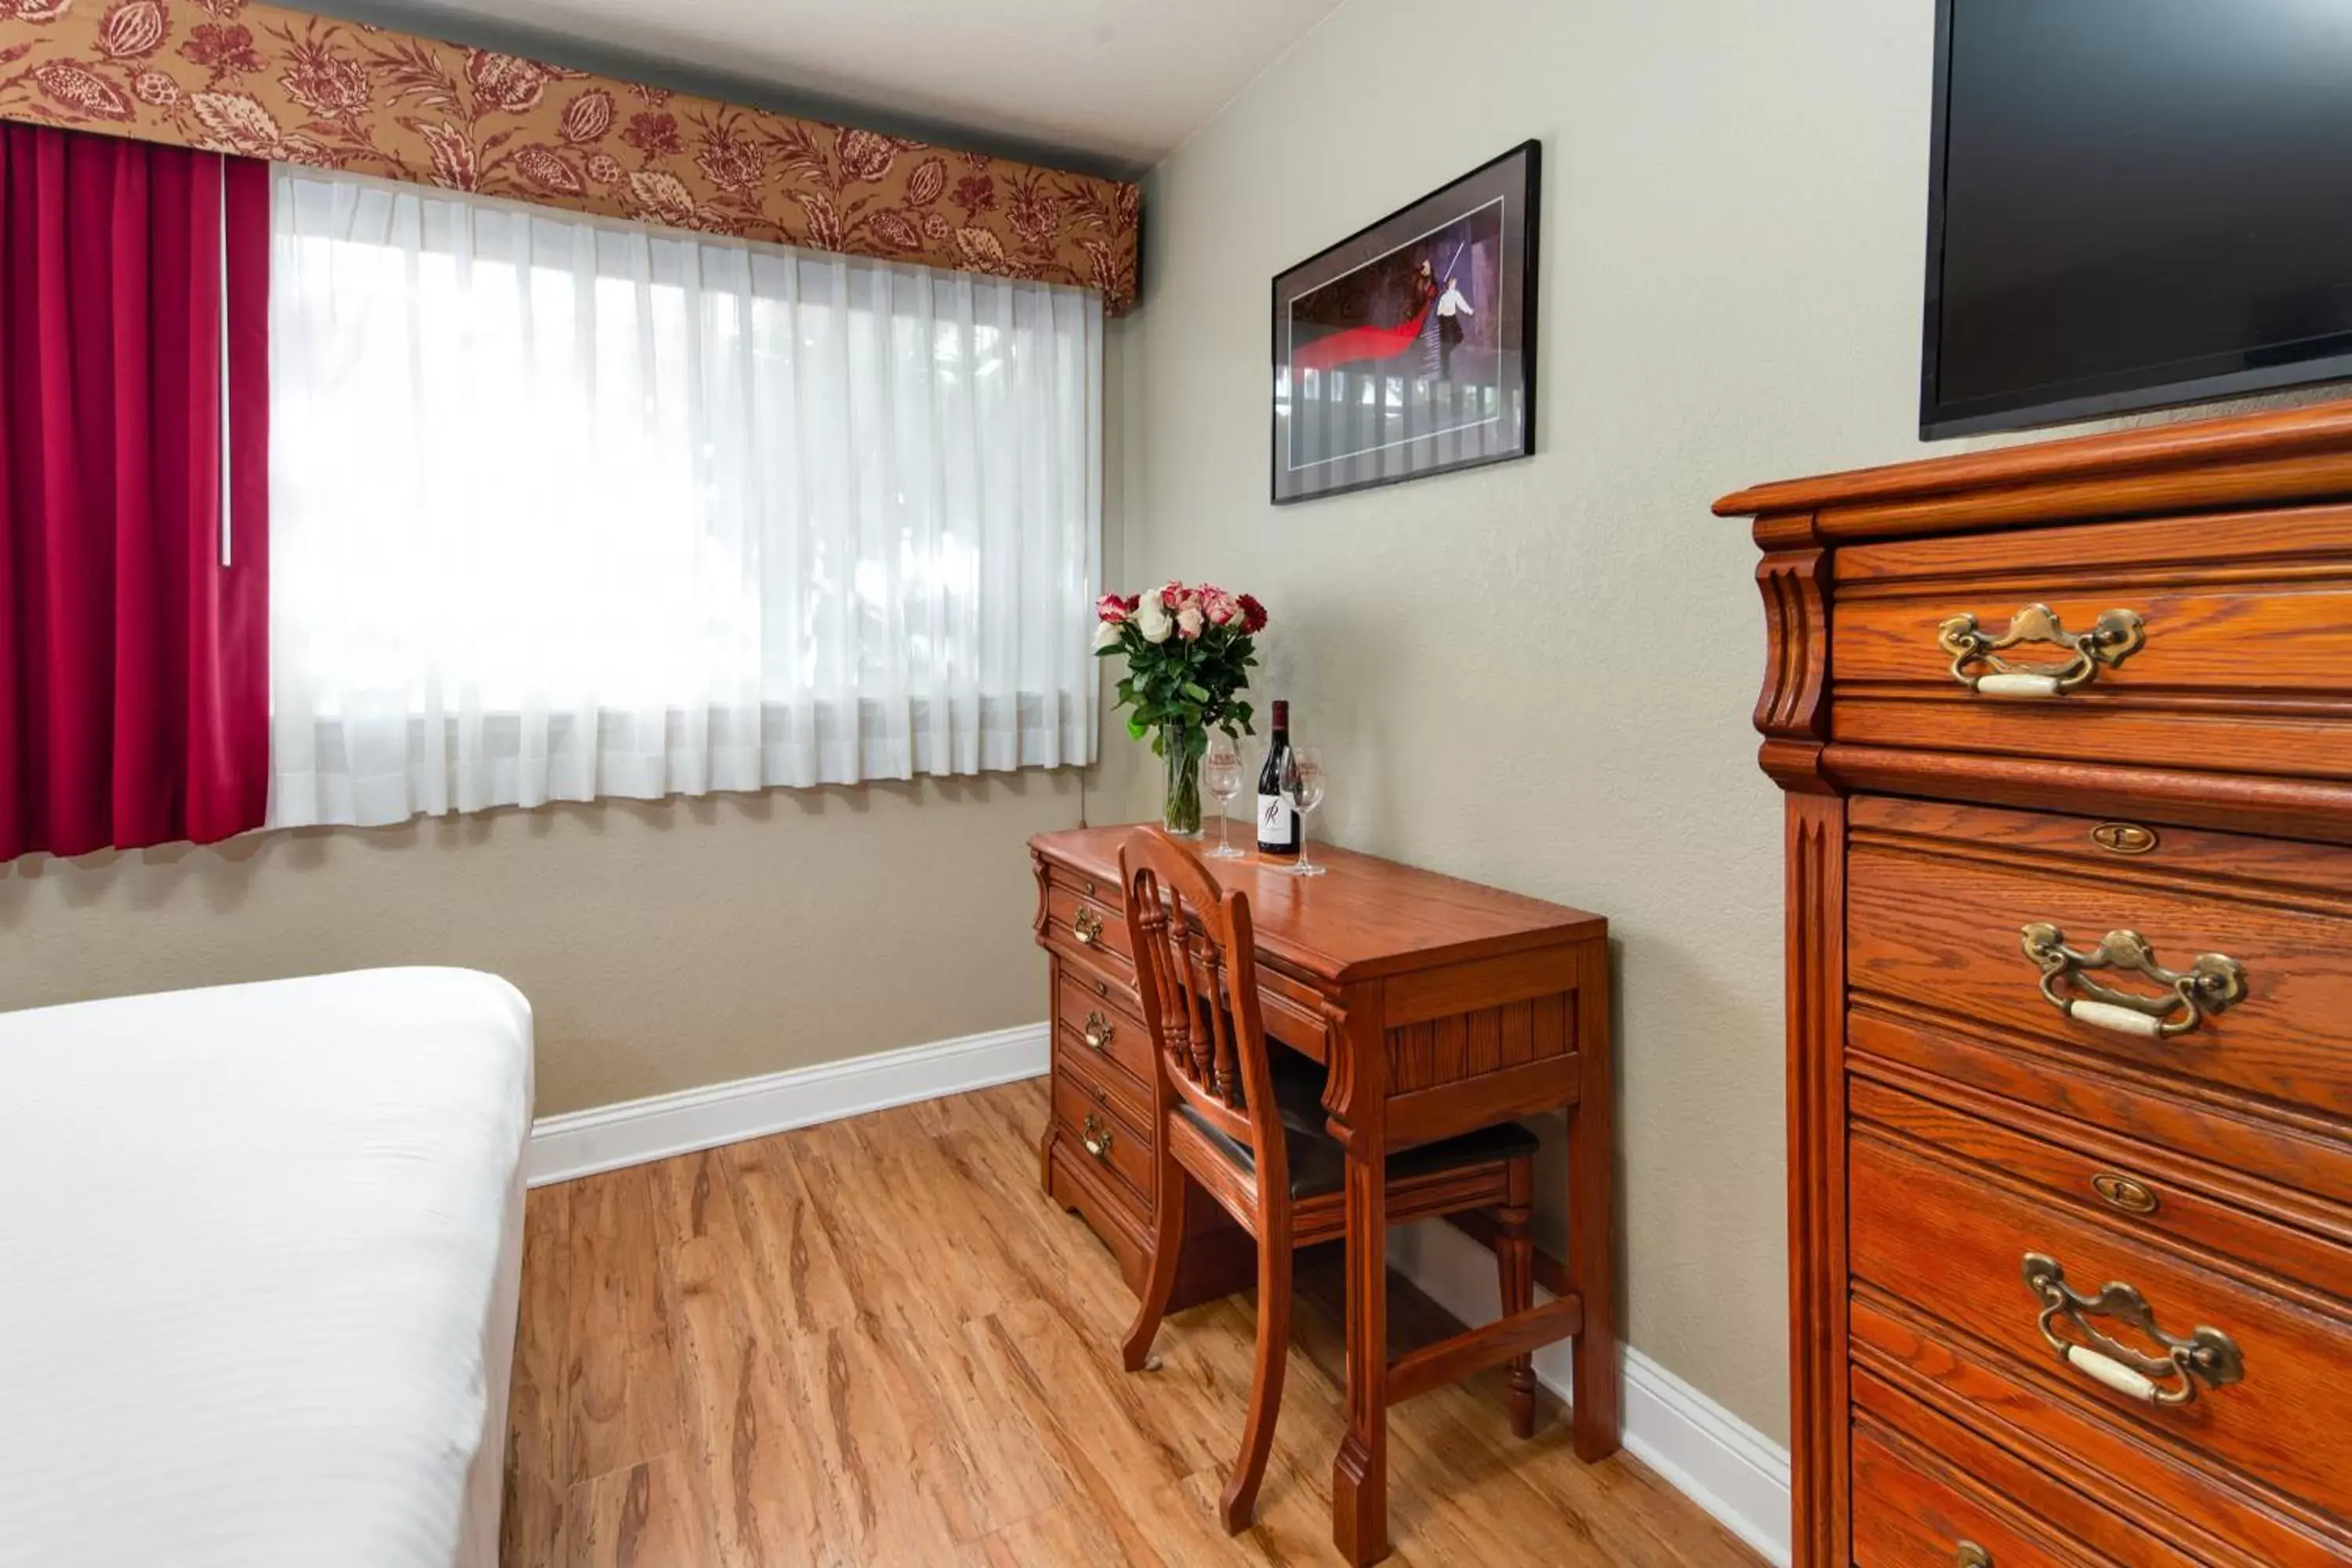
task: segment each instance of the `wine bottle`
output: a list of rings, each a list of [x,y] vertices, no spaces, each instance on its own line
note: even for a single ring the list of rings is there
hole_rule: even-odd
[[[1283,773],[1290,754],[1287,700],[1276,700],[1273,704],[1272,734],[1268,753],[1258,781],[1256,804],[1258,848],[1263,857],[1295,861],[1301,850],[1301,824],[1293,801],[1283,786]]]

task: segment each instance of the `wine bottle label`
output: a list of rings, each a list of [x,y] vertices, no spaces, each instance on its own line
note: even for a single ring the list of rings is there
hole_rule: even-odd
[[[1279,794],[1261,793],[1257,798],[1258,837],[1262,846],[1274,846],[1289,852],[1296,846],[1295,806],[1286,797]]]

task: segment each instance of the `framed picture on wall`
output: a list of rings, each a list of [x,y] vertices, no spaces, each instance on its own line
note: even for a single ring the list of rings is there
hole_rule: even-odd
[[[1273,282],[1272,500],[1286,503],[1527,457],[1533,451],[1536,403],[1536,321],[1540,143],[1530,141],[1280,274]]]

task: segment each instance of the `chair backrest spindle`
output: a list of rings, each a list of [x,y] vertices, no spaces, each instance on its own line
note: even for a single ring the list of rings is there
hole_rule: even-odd
[[[1140,828],[1121,847],[1120,865],[1139,992],[1157,1060],[1155,1102],[1162,1117],[1179,1097],[1213,1126],[1253,1150],[1262,1201],[1270,1183],[1276,1194],[1287,1194],[1286,1155],[1257,997],[1253,929],[1245,897],[1222,889],[1201,858],[1155,829]]]

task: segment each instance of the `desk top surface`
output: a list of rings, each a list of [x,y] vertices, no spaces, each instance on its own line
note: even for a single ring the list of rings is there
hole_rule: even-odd
[[[1204,861],[1223,886],[1244,894],[1260,949],[1334,983],[1352,982],[1475,958],[1605,937],[1608,922],[1598,915],[1318,842],[1310,846],[1311,858],[1329,870],[1320,878],[1299,878],[1252,853],[1241,858]],[[1045,833],[1031,840],[1033,849],[1097,881],[1118,885],[1119,844],[1138,827],[1125,825]]]

